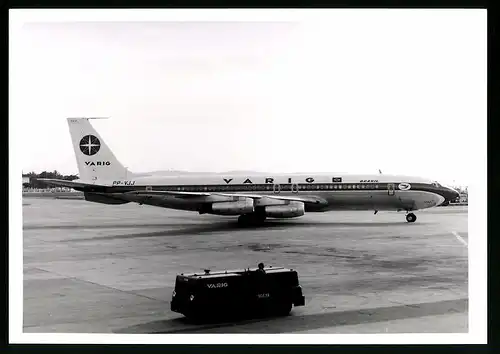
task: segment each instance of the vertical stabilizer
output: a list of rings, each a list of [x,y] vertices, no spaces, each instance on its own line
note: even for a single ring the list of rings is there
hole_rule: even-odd
[[[133,175],[118,161],[113,153],[99,134],[90,123],[89,119],[96,119],[94,118],[67,118],[68,123],[73,146],[79,171],[80,179],[87,182],[110,181],[118,179],[125,179],[129,178]]]

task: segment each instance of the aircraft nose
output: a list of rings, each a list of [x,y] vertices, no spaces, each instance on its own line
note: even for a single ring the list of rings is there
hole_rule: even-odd
[[[451,201],[459,197],[460,195],[458,191],[450,187],[445,187],[446,190],[445,191],[444,196],[446,201]]]

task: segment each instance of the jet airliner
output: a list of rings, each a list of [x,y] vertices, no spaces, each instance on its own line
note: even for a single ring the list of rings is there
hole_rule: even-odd
[[[382,211],[406,211],[406,220],[410,223],[416,222],[415,210],[434,207],[458,197],[458,192],[433,180],[417,177],[379,174],[367,175],[349,175],[336,173],[255,175],[161,176],[134,174],[122,165],[102,138],[88,120],[95,118],[67,118],[80,178],[74,181],[51,179],[38,179],[52,185],[68,187],[84,193],[85,200],[102,204],[117,205],[133,202],[152,206],[226,216],[238,216],[239,223],[245,225],[262,223],[267,218],[295,218],[310,212],[324,212],[340,210],[370,210],[375,212]]]

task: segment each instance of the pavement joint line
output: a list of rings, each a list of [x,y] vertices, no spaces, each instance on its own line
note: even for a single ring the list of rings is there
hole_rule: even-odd
[[[71,276],[66,275],[40,268],[37,268],[37,269],[51,273],[70,279],[99,286],[102,287],[113,290],[132,295],[149,299],[150,300],[162,302],[167,303],[169,303],[169,301],[159,299],[140,294],[136,293],[132,291],[128,291],[112,287],[112,286],[105,285],[97,283],[87,280]]]
[[[463,244],[467,247],[468,247],[468,243],[455,231],[452,231],[452,234]]]

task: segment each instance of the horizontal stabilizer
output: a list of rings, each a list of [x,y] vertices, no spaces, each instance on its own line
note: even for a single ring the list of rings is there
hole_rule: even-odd
[[[35,180],[39,181],[52,185],[73,188],[74,188],[97,187],[93,184],[81,182],[77,182],[65,180],[57,179],[52,179],[38,178]]]

